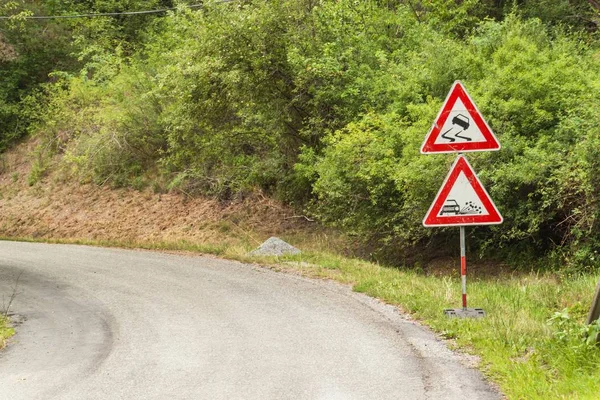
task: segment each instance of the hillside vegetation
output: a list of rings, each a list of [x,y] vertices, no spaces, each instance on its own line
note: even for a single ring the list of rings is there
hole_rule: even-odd
[[[40,142],[29,181],[34,186],[50,169],[61,169],[69,179],[137,188],[151,187],[158,192],[177,190],[193,195],[209,195],[224,201],[244,198],[259,190],[359,238],[363,254],[397,265],[455,253],[455,229],[424,229],[420,223],[441,183],[453,156],[421,156],[418,150],[454,79],[462,80],[503,146],[502,151],[468,156],[504,217],[504,225],[469,230],[472,253],[528,268],[566,268],[570,271],[595,270],[599,264],[597,250],[600,243],[600,64],[597,2],[580,0],[462,1],[441,0],[415,1],[294,0],[207,2],[200,9],[177,1],[93,0],[82,2],[1,1],[2,11],[13,18],[2,21],[0,105],[1,141],[4,148],[27,135],[37,135]],[[27,15],[59,15],[172,8],[169,12],[148,15],[40,20],[26,20]]]
[[[598,31],[600,0],[273,0],[193,1],[162,0],[0,1],[0,34],[0,237],[206,252],[247,262],[276,263],[275,268],[337,280],[401,308],[480,360],[479,367],[510,399],[597,399],[600,387],[599,323],[584,324],[599,270],[600,220],[600,52]],[[469,302],[487,311],[484,320],[448,319],[441,310],[458,306],[461,290],[457,275],[457,229],[426,229],[420,224],[455,156],[419,154],[419,148],[454,80],[461,79],[503,146],[500,151],[467,155],[505,219],[501,226],[469,228]],[[281,236],[303,249],[303,255],[274,260],[250,257],[247,252],[271,235]],[[0,315],[0,348],[13,332]],[[375,262],[340,257],[346,248]],[[75,18],[27,19],[32,15],[80,16]],[[166,10],[157,13],[124,15],[123,11]],[[84,16],[90,13],[117,13],[111,16]]]

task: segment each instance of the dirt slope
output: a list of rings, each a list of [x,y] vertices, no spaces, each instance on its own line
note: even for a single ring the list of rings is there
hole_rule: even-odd
[[[191,243],[220,245],[227,244],[246,244],[253,246],[270,236],[292,235],[313,229],[312,225],[295,216],[294,211],[272,200],[260,195],[240,201],[226,203],[206,198],[191,198],[181,193],[157,194],[149,190],[115,189],[89,184],[82,185],[75,180],[59,178],[56,173],[45,177],[40,183],[30,186],[27,179],[31,169],[31,154],[36,142],[30,141],[22,144],[2,156],[0,180],[0,236],[10,237],[131,242],[175,242],[183,240]]]

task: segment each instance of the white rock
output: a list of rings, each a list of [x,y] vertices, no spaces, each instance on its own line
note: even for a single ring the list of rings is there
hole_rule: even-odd
[[[300,250],[280,239],[276,237],[272,237],[267,240],[260,246],[256,249],[248,254],[254,255],[271,256],[278,256],[298,254],[302,253]]]

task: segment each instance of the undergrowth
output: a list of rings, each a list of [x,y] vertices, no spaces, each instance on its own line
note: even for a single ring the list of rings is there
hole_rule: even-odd
[[[95,34],[80,50],[81,68],[52,71],[51,81],[40,87],[27,103],[29,130],[40,142],[28,184],[40,182],[56,165],[73,180],[140,189],[149,186],[159,190],[208,195],[225,201],[246,197],[256,189],[357,238],[382,261],[398,264],[432,241],[447,241],[453,234],[451,229],[428,230],[420,224],[452,160],[450,156],[422,156],[418,150],[454,80],[461,79],[503,146],[501,152],[469,154],[470,161],[504,217],[503,226],[470,231],[472,250],[505,261],[528,254],[524,267],[560,268],[564,265],[580,271],[598,268],[600,159],[599,101],[600,71],[597,37],[554,20],[560,15],[583,15],[575,4],[533,7],[524,5],[500,7],[490,16],[480,1],[430,0],[414,8],[405,2],[280,0],[269,2],[206,2],[203,10],[181,8],[148,27],[143,40],[134,47],[102,48]]]

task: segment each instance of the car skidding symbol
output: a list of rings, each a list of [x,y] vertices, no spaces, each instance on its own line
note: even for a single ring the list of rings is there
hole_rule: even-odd
[[[466,203],[464,207],[461,207],[457,201],[453,199],[447,199],[442,207],[441,211],[439,215],[441,216],[445,214],[456,215],[463,215],[482,214],[482,207],[477,205],[470,201]]]
[[[468,129],[470,125],[470,119],[462,114],[457,114],[452,120],[453,127],[449,129],[442,133],[441,137],[450,141],[451,142],[455,142],[456,138],[461,139],[468,141],[472,141],[472,138],[465,136],[461,136],[460,134]],[[447,135],[454,133],[454,137],[453,137]],[[456,131],[455,133],[451,131]]]

